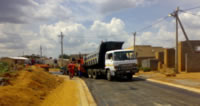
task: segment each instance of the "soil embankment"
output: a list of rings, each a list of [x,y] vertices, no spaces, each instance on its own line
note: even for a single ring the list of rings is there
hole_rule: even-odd
[[[14,74],[7,74],[3,76],[6,77],[7,81],[7,82],[4,86],[0,86],[0,106],[37,106],[41,104],[46,96],[54,89],[63,82],[63,78],[58,77],[54,75],[50,74],[39,68],[32,67],[31,69],[26,69],[22,71],[20,71]]]

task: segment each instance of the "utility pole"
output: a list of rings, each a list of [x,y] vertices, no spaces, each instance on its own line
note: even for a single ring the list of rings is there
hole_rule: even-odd
[[[63,68],[63,39],[64,35],[62,33],[61,31],[61,35],[58,36],[61,38],[61,65]]]
[[[136,33],[135,31],[133,35],[134,37],[134,44],[133,42],[134,52],[136,49],[135,50],[136,38]]]
[[[177,17],[178,17],[179,8],[178,6],[175,12],[174,10],[174,12],[169,15],[172,16],[176,19],[176,43],[175,56],[175,73],[178,73],[178,21]]]
[[[135,49],[136,45],[136,32],[134,32],[133,35],[133,49],[135,56],[136,54],[136,47]]]
[[[42,46],[40,44],[40,56],[42,59]]]
[[[192,47],[192,44],[190,42],[186,32],[185,31],[185,30],[181,22],[178,14],[179,10],[179,8],[178,6],[175,12],[174,10],[174,12],[169,15],[172,16],[176,19],[176,49],[175,54],[176,52],[175,57],[175,72],[178,73],[178,23],[180,25],[183,33],[186,39],[186,41],[188,45],[191,50],[192,53],[194,53],[194,51]]]
[[[179,17],[177,15],[177,21],[178,21],[184,35],[187,43],[189,47],[190,48],[192,53],[194,53],[194,50],[192,45],[190,41],[189,40],[188,36],[185,30]]]

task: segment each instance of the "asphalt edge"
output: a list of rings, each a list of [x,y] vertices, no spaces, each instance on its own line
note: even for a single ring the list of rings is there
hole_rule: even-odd
[[[170,82],[161,81],[153,79],[149,79],[141,78],[147,80],[148,81],[157,83],[166,85],[178,88],[182,89],[193,92],[198,93],[200,94],[200,89],[186,86],[178,84],[168,83]],[[138,76],[137,76],[133,76],[135,77],[142,78]]]
[[[80,102],[80,106],[97,106],[97,105],[92,95],[91,94],[91,93],[88,88],[84,80],[83,80],[80,78],[76,77],[71,80],[74,81],[78,83],[79,94]],[[64,75],[57,75],[60,77],[66,78],[66,76]]]
[[[87,106],[85,105],[92,106],[97,106],[97,105],[93,97],[86,84],[84,80],[83,82],[83,80],[79,78],[79,80],[81,84],[82,88],[80,89],[82,89],[87,100],[87,105],[85,102],[83,106]],[[81,101],[83,102],[83,98]],[[82,93],[82,95],[83,95],[83,94]]]

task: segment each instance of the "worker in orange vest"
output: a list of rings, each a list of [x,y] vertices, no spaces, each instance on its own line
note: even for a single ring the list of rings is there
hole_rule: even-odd
[[[75,71],[75,65],[73,61],[69,64],[68,63],[68,67],[70,79],[72,79],[74,75]]]
[[[81,65],[79,63],[78,66],[78,73],[80,78],[82,75],[81,69]]]

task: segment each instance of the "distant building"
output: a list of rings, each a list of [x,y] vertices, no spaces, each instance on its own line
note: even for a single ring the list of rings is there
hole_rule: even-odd
[[[67,67],[66,66],[70,63],[70,60],[68,59],[63,59],[63,66]],[[61,67],[62,65],[62,59],[58,59],[58,66]]]
[[[157,52],[163,52],[164,50],[164,48],[160,47],[153,47],[150,45],[137,45],[136,44],[135,49],[137,56],[138,61],[138,65],[141,66],[143,60],[148,59],[154,59],[156,55],[154,54]],[[134,49],[133,45],[132,47],[126,48],[132,50]]]
[[[86,54],[71,54],[70,56],[70,60],[73,58],[77,60],[78,59],[81,57],[88,55]]]
[[[2,57],[0,60],[0,62],[5,62],[9,64],[10,65],[19,64],[23,65],[28,62],[28,58],[22,57]]]

